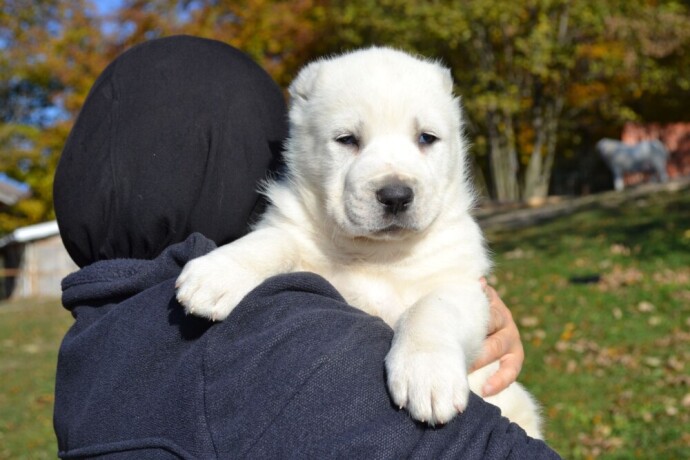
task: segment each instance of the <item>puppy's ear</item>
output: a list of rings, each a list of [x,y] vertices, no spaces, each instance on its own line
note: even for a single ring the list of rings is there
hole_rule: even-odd
[[[320,72],[321,64],[320,60],[309,64],[300,71],[297,76],[288,89],[290,96],[295,100],[301,100],[305,101],[308,100],[314,89],[317,78]]]
[[[453,93],[454,84],[452,74],[450,69],[443,66],[440,70],[442,75],[442,83],[445,90],[449,93]]]

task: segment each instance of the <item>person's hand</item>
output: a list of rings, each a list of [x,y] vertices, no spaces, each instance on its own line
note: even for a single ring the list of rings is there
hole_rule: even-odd
[[[524,351],[517,326],[510,311],[492,287],[488,285],[487,280],[482,277],[481,281],[490,303],[489,334],[485,340],[482,354],[472,366],[471,371],[478,369],[495,361],[499,361],[499,370],[486,381],[482,389],[483,396],[491,396],[497,394],[515,381],[521,370],[524,359]]]

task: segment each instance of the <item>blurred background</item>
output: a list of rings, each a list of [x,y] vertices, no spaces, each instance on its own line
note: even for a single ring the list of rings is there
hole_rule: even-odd
[[[528,350],[524,378],[546,407],[548,440],[567,458],[689,458],[690,394],[686,363],[690,348],[690,203],[686,179],[690,172],[690,0],[466,0],[462,1],[196,0],[0,0],[0,299],[0,311],[0,458],[39,458],[56,454],[51,425],[53,371],[59,340],[72,320],[59,307],[59,279],[75,267],[61,248],[52,205],[52,177],[66,138],[95,78],[113,58],[139,42],[174,34],[188,34],[221,40],[248,52],[284,89],[302,65],[313,58],[368,45],[389,45],[439,60],[451,68],[464,107],[474,175],[482,200],[479,214],[498,262],[493,280],[520,322]],[[644,188],[650,173],[628,173],[626,192],[613,192],[613,177],[593,146],[605,136],[632,144],[643,139],[660,139],[670,152],[667,170],[674,186]]]

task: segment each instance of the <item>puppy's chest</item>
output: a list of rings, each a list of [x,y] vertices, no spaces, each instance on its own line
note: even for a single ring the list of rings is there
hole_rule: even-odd
[[[393,327],[401,314],[428,291],[427,283],[422,279],[411,280],[394,269],[354,267],[341,267],[332,268],[322,275],[330,281],[350,304],[370,314],[380,317]]]

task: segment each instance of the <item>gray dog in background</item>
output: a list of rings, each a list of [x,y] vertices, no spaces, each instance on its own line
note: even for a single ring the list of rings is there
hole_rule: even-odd
[[[664,182],[668,181],[668,175],[666,169],[669,152],[659,140],[654,140],[642,141],[635,145],[628,145],[616,140],[610,139],[602,139],[596,145],[596,149],[608,166],[613,174],[614,178],[614,186],[617,191],[624,190],[624,182],[623,177],[626,172],[654,171],[660,182]]]

